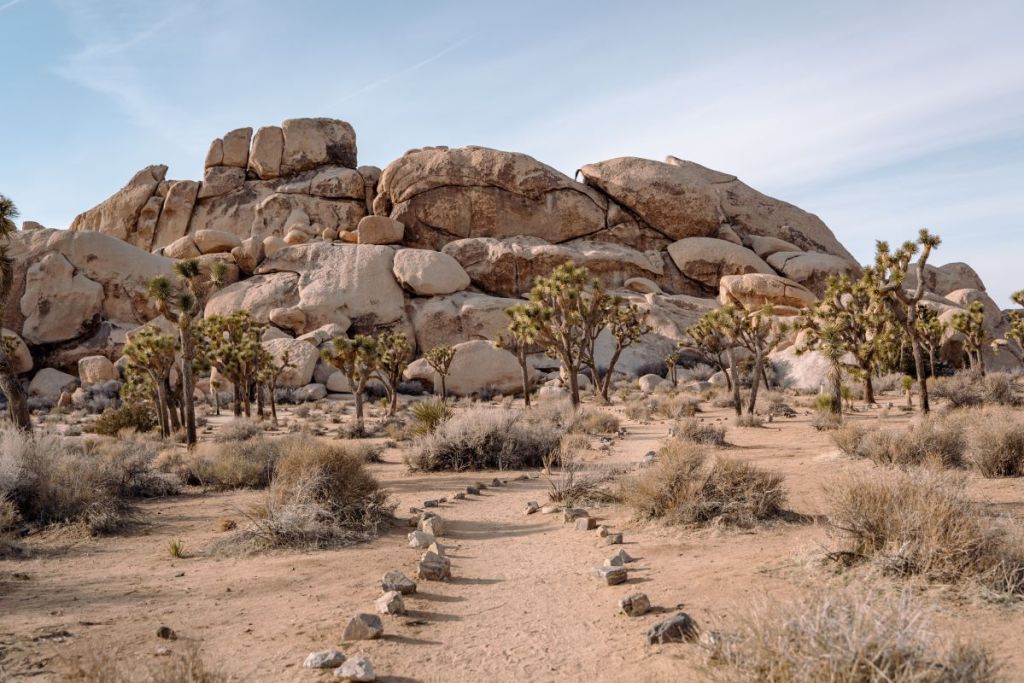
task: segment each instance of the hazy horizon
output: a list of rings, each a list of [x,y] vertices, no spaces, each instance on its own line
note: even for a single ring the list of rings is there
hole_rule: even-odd
[[[1024,5],[987,1],[966,10],[953,4],[913,2],[894,8],[873,1],[833,8],[803,1],[769,8],[760,3],[665,8],[656,3],[525,3],[493,7],[458,2],[432,7],[395,2],[370,6],[310,1],[281,6],[236,2],[181,2],[159,7],[127,2],[0,0],[0,23],[9,35],[0,49],[2,83],[15,97],[0,115],[7,136],[5,162],[0,167],[0,192],[14,199],[25,219],[65,228],[76,214],[104,200],[146,164],[166,163],[171,177],[199,179],[209,141],[236,127],[276,124],[287,117],[328,116],[347,120],[356,128],[360,163],[384,166],[413,146],[475,144],[527,153],[571,175],[582,164],[625,155],[662,159],[670,154],[736,175],[752,187],[819,215],[861,262],[871,260],[875,238],[900,243],[925,226],[944,237],[933,263],[965,261],[976,269],[1001,307],[1024,281],[1010,266],[1024,244],[1024,46],[1018,36]]]

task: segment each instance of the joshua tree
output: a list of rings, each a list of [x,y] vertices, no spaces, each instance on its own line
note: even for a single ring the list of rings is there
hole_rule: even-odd
[[[170,377],[176,363],[178,351],[178,343],[174,337],[163,333],[155,327],[148,326],[135,333],[124,349],[124,354],[128,359],[131,368],[139,377],[144,376],[148,377],[158,414],[161,434],[165,438],[181,426],[171,398]]]
[[[259,380],[259,373],[264,364],[263,349],[259,339],[264,325],[255,321],[247,311],[237,311],[229,315],[213,315],[198,323],[196,337],[202,357],[232,384],[234,393],[233,411],[236,418],[244,412],[247,417],[251,416],[251,391]]]
[[[1015,310],[1009,312],[1010,322],[1010,329],[1006,335],[1017,343],[1024,352],[1024,314],[1020,311]],[[1010,299],[1016,304],[1024,309],[1024,289],[1012,294]]]
[[[412,353],[412,347],[405,333],[386,330],[377,336],[378,364],[375,375],[384,383],[388,398],[389,409],[388,416],[394,416],[397,411],[398,386],[401,382],[404,370],[408,367],[409,358]]]
[[[609,403],[609,391],[614,369],[623,350],[629,346],[639,341],[641,337],[649,332],[651,328],[646,321],[647,314],[634,304],[627,304],[617,297],[613,305],[606,314],[605,323],[614,341],[614,348],[606,371],[600,379],[600,396],[605,403]],[[596,362],[594,366],[595,380],[597,379]],[[674,366],[670,372],[674,374]]]
[[[875,289],[881,295],[909,339],[921,395],[921,410],[926,414],[930,412],[930,408],[920,333],[917,327],[918,305],[925,293],[925,267],[931,252],[941,244],[941,239],[922,228],[916,241],[906,241],[897,251],[891,251],[887,241],[876,242],[876,262],[872,272]],[[915,287],[909,291],[904,288],[904,282],[910,271],[911,267],[915,267],[916,279]],[[920,250],[916,264],[910,263]]]
[[[813,349],[819,350],[832,363],[833,405],[833,412],[838,412],[840,405],[837,399],[842,373],[842,359],[848,353],[853,356],[864,382],[864,400],[869,404],[875,403],[872,377],[876,369],[876,360],[887,337],[885,332],[891,321],[890,313],[872,288],[872,276],[869,271],[859,281],[853,281],[846,276],[830,277],[823,298],[798,320],[798,327],[805,331],[803,344],[797,348],[798,353]]]
[[[429,365],[433,368],[440,378],[442,402],[446,401],[447,394],[446,387],[446,381],[455,353],[454,347],[446,345],[440,345],[429,350],[424,357]]]
[[[978,300],[971,303],[967,310],[954,313],[951,320],[951,327],[964,336],[967,355],[971,368],[977,370],[984,377],[985,371],[983,348],[991,340],[985,325],[985,311],[984,304]]]
[[[919,332],[922,346],[928,354],[930,375],[935,377],[936,373],[937,355],[943,338],[948,328],[946,321],[941,320],[937,311],[927,306],[920,305],[918,313],[918,319],[916,324]]]
[[[586,291],[594,285],[594,280],[586,269],[567,262],[555,268],[550,277],[538,279],[531,291],[529,302],[512,307],[510,314],[513,322],[522,330],[528,343],[539,345],[551,357],[559,360],[568,376],[571,402],[574,407],[579,405],[578,373],[583,362],[587,340],[587,324],[583,312],[586,301]]]
[[[734,395],[735,409],[739,416],[742,412],[737,363],[732,349],[739,347],[746,349],[754,357],[750,374],[751,392],[748,400],[747,413],[752,415],[755,409],[758,391],[764,370],[766,356],[780,344],[788,331],[788,326],[777,321],[773,316],[773,308],[767,304],[760,310],[747,313],[730,304],[718,310],[709,320],[723,333],[728,345],[729,362]]]
[[[280,362],[276,362],[273,356],[261,347],[258,378],[259,383],[268,390],[269,404],[273,424],[276,428],[279,424],[276,412],[276,388],[280,375],[287,370],[296,366],[291,360],[289,351],[285,350],[282,354]]]
[[[356,434],[364,434],[363,396],[368,380],[373,376],[379,366],[380,359],[377,341],[373,337],[357,334],[354,338],[338,337],[334,339],[330,348],[323,350],[321,354],[324,361],[341,371],[347,378],[354,395],[356,414]]]
[[[174,269],[179,281],[175,283],[165,276],[159,276],[150,280],[147,286],[148,293],[155,300],[162,315],[177,322],[181,359],[182,395],[186,444],[191,449],[197,442],[194,399],[195,389],[193,367],[196,360],[196,345],[193,322],[201,314],[211,291],[223,285],[226,272],[226,265],[220,261],[215,261],[208,277],[203,277],[198,259],[188,259],[175,262]]]
[[[0,344],[0,388],[7,400],[9,417],[19,430],[29,431],[32,429],[31,418],[23,382],[15,371],[13,355],[13,341],[5,337]],[[8,252],[8,243],[16,228],[15,221],[20,214],[12,200],[0,193],[0,311],[4,310],[13,288],[14,272],[14,263]]]
[[[522,386],[524,399],[524,407],[531,408],[529,372],[529,367],[527,359],[527,352],[529,348],[529,332],[527,328],[526,317],[520,314],[517,310],[526,304],[521,304],[510,308],[505,311],[510,319],[507,333],[500,336],[497,342],[497,346],[511,352],[516,358],[521,369]]]
[[[720,312],[716,310],[707,313],[699,320],[688,328],[683,339],[677,348],[680,352],[684,350],[695,354],[705,363],[721,371],[725,375],[728,391],[734,391],[732,374],[729,370],[732,364],[729,359],[732,352],[732,348],[720,326]]]
[[[681,341],[675,345],[666,355],[664,359],[670,381],[674,389],[678,385],[678,365],[683,353],[685,349]]]

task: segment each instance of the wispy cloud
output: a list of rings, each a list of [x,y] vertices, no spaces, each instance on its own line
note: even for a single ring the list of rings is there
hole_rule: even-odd
[[[0,4],[0,12],[7,10],[25,1],[23,0],[9,0],[8,2]]]

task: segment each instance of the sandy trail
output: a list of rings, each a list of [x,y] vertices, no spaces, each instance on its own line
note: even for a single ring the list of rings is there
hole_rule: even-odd
[[[438,512],[452,523],[444,542],[454,565],[451,582],[419,582],[419,592],[406,600],[409,615],[385,618],[385,638],[341,646],[343,652],[368,654],[382,681],[522,680],[671,681],[702,679],[702,650],[688,646],[645,646],[646,628],[681,607],[704,625],[728,625],[738,609],[766,596],[793,597],[808,581],[808,563],[827,536],[814,521],[776,524],[752,531],[685,531],[654,525],[637,527],[620,505],[590,508],[595,517],[625,534],[625,550],[636,558],[627,584],[608,588],[588,574],[617,548],[600,545],[595,532],[578,531],[555,515],[523,515],[526,501],[546,502],[547,482],[542,478],[511,482],[518,473],[505,472],[510,484],[442,505]],[[259,491],[186,495],[142,504],[143,525],[136,533],[106,538],[64,538],[52,531],[31,540],[35,557],[0,566],[0,679],[51,680],[69,656],[116,645],[122,656],[159,664],[158,647],[183,648],[191,641],[200,641],[204,658],[230,672],[236,681],[304,681],[327,676],[300,668],[307,652],[337,645],[346,620],[357,611],[372,612],[382,573],[396,568],[413,577],[420,551],[406,547],[407,527],[398,527],[370,544],[345,549],[304,553],[284,552],[245,557],[203,554],[225,534],[218,529],[221,518],[242,519],[241,511],[261,498]],[[784,473],[792,510],[812,519],[826,509],[820,483],[844,470],[866,465],[839,458],[828,436],[810,429],[807,415],[759,429],[729,429],[730,454]],[[489,482],[496,473],[410,474],[394,449],[373,470],[398,501],[400,518],[427,499],[450,495],[476,480]],[[1014,672],[1024,671],[1024,661],[1004,637],[1024,627],[1021,611],[981,605],[944,607],[944,622],[965,633],[980,632]],[[587,459],[591,464],[629,466],[665,439],[669,423],[628,424],[628,434],[605,451],[593,450]],[[979,498],[999,503],[1021,500],[1019,482],[979,482]],[[645,617],[631,618],[619,613],[617,599],[637,590],[647,593],[656,609]],[[166,544],[180,538],[193,557],[171,559]],[[182,638],[170,643],[154,637],[158,625],[170,625]],[[704,419],[726,420],[726,411],[710,411]]]

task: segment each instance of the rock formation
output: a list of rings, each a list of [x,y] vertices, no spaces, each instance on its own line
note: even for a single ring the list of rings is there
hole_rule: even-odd
[[[243,309],[270,326],[263,340],[270,351],[302,361],[281,380],[292,388],[314,383],[332,392],[348,386],[318,359],[317,349],[335,335],[392,328],[407,332],[419,355],[441,343],[460,347],[447,387],[455,393],[518,390],[521,377],[514,357],[492,344],[506,328],[505,310],[529,290],[535,278],[570,260],[586,266],[608,287],[649,312],[652,332],[622,356],[620,370],[640,374],[657,365],[690,323],[723,302],[754,309],[771,302],[785,316],[813,302],[832,273],[858,274],[861,268],[820,219],[788,203],[763,195],[732,176],[669,156],[664,162],[626,157],[582,165],[578,181],[526,155],[481,147],[427,147],[409,151],[383,169],[358,165],[355,130],[342,120],[290,119],[277,126],[236,129],[211,142],[201,181],[166,179],[167,166],[149,165],[109,198],[75,218],[68,232],[28,225],[11,240],[16,265],[14,291],[3,314],[4,335],[19,337],[17,359],[24,371],[49,367],[72,373],[110,375],[97,356],[116,361],[130,331],[158,314],[144,291],[150,277],[170,274],[174,259],[198,257],[205,269],[220,260],[229,266],[228,285],[209,298],[206,316]],[[950,312],[981,299],[986,305],[988,323],[997,331],[1006,323],[975,272],[963,263],[927,268],[930,304]],[[418,360],[408,374],[430,385],[434,371]],[[541,373],[558,367],[537,354],[530,365]],[[611,354],[610,339],[598,340],[599,359]],[[64,382],[43,378],[40,393]]]

